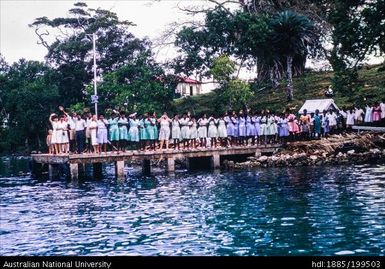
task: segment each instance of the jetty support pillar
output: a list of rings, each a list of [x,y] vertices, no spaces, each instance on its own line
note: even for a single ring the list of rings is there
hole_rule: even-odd
[[[175,172],[175,161],[174,157],[168,157],[167,160],[167,172],[171,173]]]
[[[72,180],[78,180],[79,174],[79,164],[77,163],[71,163],[69,164],[70,170],[71,181]]]
[[[124,170],[125,163],[124,160],[120,160],[122,161],[116,161],[115,164],[115,174],[117,179],[120,180],[125,179],[125,175]]]
[[[211,160],[211,165],[212,169],[217,170],[215,169],[220,169],[220,155],[218,154],[213,154]]]

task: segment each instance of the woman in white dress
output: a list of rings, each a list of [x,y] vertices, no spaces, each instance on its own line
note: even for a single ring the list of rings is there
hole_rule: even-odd
[[[263,143],[266,144],[266,138],[268,134],[267,121],[268,118],[264,111],[263,111],[261,116],[260,125],[260,129],[261,145],[263,139]]]
[[[163,148],[164,143],[166,145],[166,149],[169,149],[169,144],[170,132],[170,127],[171,119],[168,117],[166,112],[164,112],[161,118],[157,119],[160,124],[159,138],[160,142],[160,149],[164,149]]]
[[[349,111],[348,109],[346,123],[347,129],[350,129],[350,131],[353,125],[354,125],[355,115],[354,111],[351,108]]]
[[[227,131],[226,122],[223,116],[218,119],[218,136],[220,141],[220,145],[223,147],[227,146]]]
[[[178,148],[178,150],[180,149],[180,145],[181,133],[180,123],[179,116],[176,114],[175,114],[173,119],[172,120],[172,127],[171,136],[173,140],[174,145],[174,149]]]
[[[63,114],[60,118],[60,119],[57,124],[57,131],[58,131],[57,135],[57,139],[60,149],[60,153],[66,153],[68,152],[68,148],[67,146],[69,142],[68,131],[68,123],[65,119],[65,117]]]
[[[189,133],[188,131],[189,139],[189,148],[191,144],[191,146],[194,150],[196,147],[196,143],[198,136],[198,132],[196,119],[193,117],[192,117],[188,124],[189,128]]]
[[[215,148],[216,146],[218,134],[217,123],[218,125],[218,120],[213,117],[213,115],[211,115],[211,116],[208,120],[208,136],[211,140],[210,143],[211,147],[213,147]]]
[[[205,113],[202,118],[199,119],[197,123],[198,123],[198,136],[200,139],[200,147],[206,147],[207,145],[207,129],[208,121],[207,116]]]
[[[51,143],[53,146],[53,154],[57,154],[61,153],[58,137],[59,135],[59,131],[57,130],[58,126],[58,118],[56,114],[54,113],[50,115],[49,120],[52,126],[52,134]]]
[[[366,104],[365,117],[364,122],[368,123],[372,122],[372,107],[367,105]]]
[[[187,114],[188,113],[184,113],[182,118],[179,120],[180,126],[180,138],[183,142],[183,148],[187,148],[189,143],[189,125],[190,119]]]
[[[95,153],[99,153],[99,149],[97,135],[98,124],[97,123],[97,116],[95,115],[93,115],[89,125],[90,134],[91,138],[91,143],[93,148],[93,152]]]
[[[381,112],[381,119],[384,119],[385,117],[385,100],[384,98],[380,104]]]

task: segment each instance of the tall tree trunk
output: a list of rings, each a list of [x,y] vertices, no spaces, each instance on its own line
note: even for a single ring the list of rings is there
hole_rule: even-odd
[[[293,100],[293,93],[292,70],[293,57],[292,55],[288,55],[287,58],[287,94],[287,101],[289,102]]]

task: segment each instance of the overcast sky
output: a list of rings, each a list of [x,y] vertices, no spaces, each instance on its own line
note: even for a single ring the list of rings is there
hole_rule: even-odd
[[[38,17],[46,16],[50,19],[67,15],[70,8],[78,1],[66,0],[55,1],[47,0],[0,0],[1,17],[0,42],[0,50],[7,62],[11,63],[23,57],[29,60],[44,60],[44,57],[47,52],[43,46],[37,44],[37,38],[33,29],[27,26]],[[83,1],[90,7],[107,9],[116,12],[121,20],[128,20],[133,22],[137,25],[129,29],[138,37],[143,37],[147,36],[151,39],[158,37],[169,23],[186,19],[186,14],[177,8],[178,5],[204,5],[208,3],[204,0],[184,1],[164,0],[160,1],[126,0],[110,0],[108,1]],[[169,56],[173,52],[172,51],[162,50],[163,57]]]
[[[33,0],[0,0],[0,51],[9,64],[21,58],[43,61],[44,57],[47,52],[44,46],[37,44],[37,38],[33,29],[28,26],[35,18],[45,16],[51,19],[58,17],[66,16],[68,11],[78,1],[68,0],[41,0],[37,1]],[[183,11],[179,10],[177,6],[184,6],[189,5],[201,6],[208,5],[207,0],[165,0],[157,1],[135,0],[119,0],[95,1],[85,1],[89,7],[96,8],[100,7],[106,9],[116,12],[121,20],[128,20],[134,22],[137,26],[131,28],[131,31],[138,37],[143,37],[147,36],[152,40],[158,37],[162,33],[169,23],[177,21],[184,21],[190,19]],[[174,51],[171,47],[162,50],[157,59],[161,61],[167,58],[172,58]],[[375,59],[371,58],[370,63],[380,63],[384,58]],[[315,66],[311,63],[307,64],[311,66]]]

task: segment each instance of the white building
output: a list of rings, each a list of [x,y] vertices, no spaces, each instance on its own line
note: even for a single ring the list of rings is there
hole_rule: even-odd
[[[198,95],[203,93],[202,90],[202,82],[189,78],[181,78],[181,81],[179,82],[175,91],[175,93],[180,94],[181,97],[186,96],[193,96]]]

